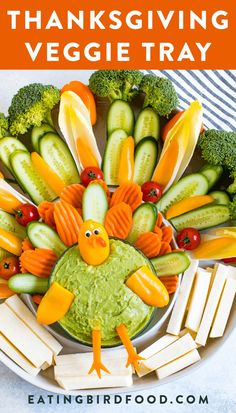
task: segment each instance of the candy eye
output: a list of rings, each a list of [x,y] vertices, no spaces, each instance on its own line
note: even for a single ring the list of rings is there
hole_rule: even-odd
[[[85,237],[89,238],[92,234],[92,232],[88,230],[88,231],[85,232]]]
[[[94,229],[93,233],[96,235],[98,235],[100,233],[100,229]]]

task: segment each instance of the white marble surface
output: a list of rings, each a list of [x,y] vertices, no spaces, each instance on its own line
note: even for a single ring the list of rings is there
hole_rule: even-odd
[[[101,395],[100,398],[100,404],[97,404],[95,399],[93,404],[88,404],[84,398],[83,404],[76,404],[72,397],[72,404],[63,405],[63,395],[58,396],[61,403],[57,404],[56,395],[53,395],[51,405],[49,402],[48,393],[35,387],[21,379],[9,370],[2,364],[0,364],[0,413],[13,413],[17,412],[28,413],[61,413],[68,412],[98,413],[102,412],[115,413],[128,408],[129,413],[147,413],[151,412],[166,413],[236,413],[236,407],[236,328],[229,338],[215,355],[206,363],[201,366],[193,373],[169,384],[165,385],[141,393],[145,400],[150,395],[155,395],[157,402],[151,405],[146,402],[140,405],[135,403],[133,399],[137,394],[135,393],[129,393],[133,400],[127,405],[124,403],[115,405],[112,396],[110,405],[103,403]],[[208,395],[208,404],[189,404],[185,401],[187,395],[194,395],[197,401],[200,395],[204,396]],[[168,399],[168,403],[160,405],[159,401],[160,395],[166,395]],[[174,399],[179,395],[183,395],[184,404],[177,404]],[[32,394],[35,404],[28,404],[28,396]],[[37,404],[38,399],[41,403]],[[123,399],[126,395],[122,395]],[[172,405],[169,401],[173,401]]]

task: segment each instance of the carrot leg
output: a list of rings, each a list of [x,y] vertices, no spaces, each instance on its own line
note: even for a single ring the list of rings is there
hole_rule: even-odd
[[[116,329],[119,336],[123,344],[127,351],[128,355],[128,357],[126,366],[127,368],[130,364],[134,364],[133,365],[136,370],[138,367],[138,360],[142,360],[145,358],[143,358],[137,354],[135,348],[134,348],[130,339],[128,333],[126,326],[124,324],[120,324]]]
[[[93,329],[92,333],[93,347],[93,362],[88,374],[91,374],[94,370],[96,371],[99,378],[101,378],[101,370],[103,370],[108,373],[110,374],[110,371],[102,364],[101,359],[101,333],[100,329]]]

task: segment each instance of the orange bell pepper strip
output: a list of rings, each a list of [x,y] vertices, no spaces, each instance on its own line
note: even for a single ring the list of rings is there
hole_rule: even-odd
[[[96,112],[96,105],[95,101],[94,96],[89,87],[81,82],[76,80],[75,80],[63,86],[62,90],[61,88],[61,93],[65,92],[66,91],[71,91],[77,94],[81,99],[87,108],[90,114],[91,123],[93,126],[96,122],[96,117],[97,119]]]
[[[22,240],[12,233],[2,228],[0,228],[0,247],[13,254],[17,256],[20,256],[22,251]]]
[[[101,370],[103,370],[109,374],[110,374],[110,371],[105,367],[101,361],[101,332],[99,328],[95,328],[92,330],[93,350],[93,362],[88,374],[90,374],[95,370],[99,378],[101,378]]]
[[[176,217],[192,210],[208,204],[214,202],[214,198],[212,196],[208,195],[196,195],[183,200],[176,203],[169,208],[166,214],[166,218],[169,219]]]
[[[128,367],[131,363],[137,371],[138,367],[138,362],[139,360],[143,360],[145,359],[137,354],[135,349],[132,344],[132,343],[128,334],[128,331],[125,325],[123,324],[119,324],[121,325],[117,326],[116,330],[128,354],[128,357],[126,367]]]
[[[49,325],[58,321],[67,313],[74,299],[74,294],[69,291],[56,282],[54,282],[43,297],[39,305],[37,312],[37,321],[41,324]]]
[[[151,270],[147,266],[143,266],[130,276],[126,282],[126,285],[136,294],[148,305],[156,307],[162,307],[166,306],[169,302],[169,295],[164,285],[155,274],[153,274]]]
[[[76,147],[79,158],[82,165],[84,169],[87,167],[93,167],[91,166],[99,167],[99,165],[98,161],[94,155],[92,149],[91,151],[91,147],[81,138],[79,136],[76,141]]]
[[[130,136],[125,139],[122,145],[121,151],[120,162],[118,178],[119,185],[125,184],[133,181],[134,171],[134,141],[133,137]]]
[[[221,237],[204,241],[202,241],[199,247],[192,251],[193,257],[197,259],[207,259],[217,259],[230,258],[235,256],[236,246],[236,238],[229,237],[225,236],[226,237]]]
[[[66,186],[65,182],[58,176],[44,160],[37,152],[32,152],[31,155],[31,159],[33,164],[40,176],[42,176],[47,183],[50,187],[56,194],[58,197]]]
[[[0,208],[4,210],[4,211],[12,214],[12,213],[23,203],[20,201],[14,196],[9,192],[3,189],[0,189]]]

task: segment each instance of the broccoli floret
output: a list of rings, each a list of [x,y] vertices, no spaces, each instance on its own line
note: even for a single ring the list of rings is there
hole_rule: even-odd
[[[60,93],[59,89],[51,85],[45,85],[38,83],[33,83],[21,88],[13,98],[11,104],[9,108],[9,127],[11,135],[25,134],[29,128],[33,126],[40,126],[42,122],[46,119],[48,112],[59,102],[60,98]]]
[[[236,193],[236,133],[234,132],[220,131],[212,129],[213,130],[206,130],[200,135],[198,144],[202,152],[202,157],[209,163],[215,165],[220,165],[226,169],[230,172],[230,177],[235,181],[227,188],[228,192],[232,193]]]
[[[236,197],[235,195],[232,202],[231,201],[229,205],[230,215],[231,219],[234,224],[236,223]]]
[[[8,120],[3,113],[0,113],[0,138],[2,138],[6,136],[8,132]]]
[[[126,101],[131,101],[135,96],[138,92],[140,83],[143,77],[143,73],[138,70],[98,70],[92,74],[89,80],[89,86],[94,94],[100,97],[108,97],[111,101],[119,99]]]
[[[169,79],[156,76],[151,74],[148,74],[144,76],[140,85],[140,89],[146,94],[144,101],[144,108],[149,106],[154,110],[161,116],[168,116],[177,105],[178,103],[178,97],[176,92],[172,83]]]

